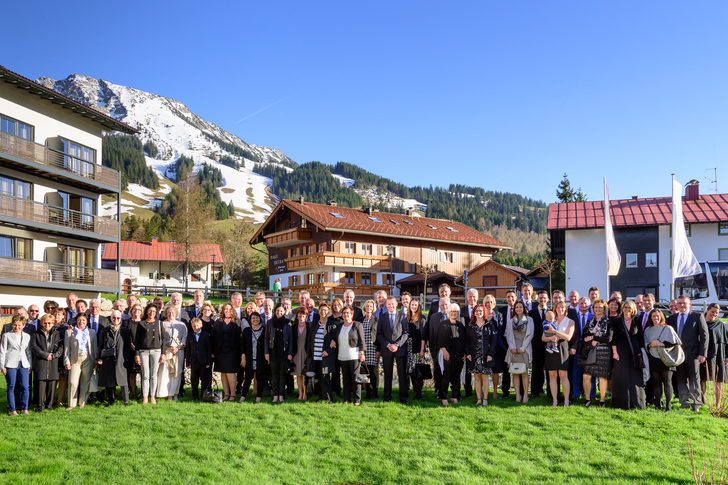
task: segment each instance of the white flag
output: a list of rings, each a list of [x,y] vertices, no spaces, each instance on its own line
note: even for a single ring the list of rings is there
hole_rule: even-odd
[[[684,224],[682,208],[682,185],[673,179],[672,206],[672,239],[673,279],[684,276],[689,276],[702,273],[702,269],[697,260],[689,244]]]
[[[610,213],[610,207],[608,191],[608,187],[606,181],[606,177],[604,177],[604,211],[605,225],[606,247],[607,276],[616,276],[619,272],[621,261],[621,257],[618,251],[613,230]]]

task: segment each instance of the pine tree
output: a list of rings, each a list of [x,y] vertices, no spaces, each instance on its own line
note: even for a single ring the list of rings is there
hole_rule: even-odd
[[[576,191],[573,189],[566,173],[564,173],[563,179],[559,184],[556,195],[560,202],[582,202],[587,200],[585,195],[579,187]]]

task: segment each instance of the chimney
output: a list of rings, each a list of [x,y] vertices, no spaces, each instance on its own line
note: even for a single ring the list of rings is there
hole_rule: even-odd
[[[696,180],[692,180],[686,185],[685,192],[685,197],[686,201],[700,200],[699,189],[699,182]]]
[[[370,206],[365,209],[365,211],[366,213],[371,216],[372,214],[372,207]]]
[[[632,196],[632,200],[635,201],[637,201],[638,200],[638,196]]]
[[[337,206],[337,202],[336,201],[332,199],[327,202],[327,205],[332,206]]]
[[[304,205],[304,198],[305,197],[301,196],[299,198],[299,203],[302,205]]]
[[[151,245],[152,247],[156,247],[158,242],[158,238],[157,237],[153,237],[151,241]]]

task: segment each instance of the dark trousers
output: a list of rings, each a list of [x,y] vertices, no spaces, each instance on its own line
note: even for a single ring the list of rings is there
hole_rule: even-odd
[[[399,383],[399,399],[403,402],[408,400],[409,380],[407,372],[407,356],[403,356],[395,355],[388,351],[382,353],[382,358],[384,374],[384,384],[383,395],[384,401],[391,401],[392,397],[393,375],[393,367],[396,360]]]
[[[583,372],[581,367],[577,363],[578,350],[577,354],[573,356],[573,365],[571,379],[571,384],[572,398],[577,399],[583,394],[583,387],[582,378]],[[596,396],[596,378],[592,377],[591,382],[591,396],[586,399],[594,399]]]
[[[262,398],[265,386],[268,381],[269,368],[261,366],[258,362],[258,369],[254,371],[251,364],[246,368],[244,382],[241,389],[241,397],[247,397],[251,384],[254,378],[256,379],[256,397]]]
[[[697,359],[686,358],[683,364],[677,367],[675,373],[677,384],[677,393],[682,407],[689,407],[691,398],[694,404],[699,406],[703,404],[700,386],[699,364]]]
[[[55,389],[57,382],[56,380],[39,380],[37,384],[36,390],[38,406],[38,410],[41,411],[45,409],[52,409],[53,407],[55,393]]]
[[[19,389],[20,398],[17,402],[19,402],[22,410],[28,410],[29,394],[29,369],[21,367],[12,369],[7,367],[6,382],[7,386],[6,390],[6,394],[8,409],[11,412],[16,411],[16,399],[15,400],[16,389]]]
[[[444,360],[444,367],[438,390],[439,391],[438,396],[441,400],[447,399],[447,393],[449,385],[452,389],[452,393],[451,397],[458,400],[461,398],[460,389],[460,377],[463,365],[463,360],[455,360],[452,358],[449,360]],[[434,366],[439,366],[436,362]]]
[[[285,357],[282,358],[271,356],[270,362],[271,376],[271,392],[273,396],[283,396],[285,391],[286,362]]]
[[[505,397],[509,396],[510,392],[511,384],[511,378],[510,374],[507,369],[502,373],[500,374],[501,382],[501,388],[503,396]]]
[[[467,372],[466,371],[464,382],[464,386],[465,395],[466,397],[472,395],[472,377],[471,373]]]
[[[410,374],[411,383],[414,394],[415,399],[422,399],[423,395],[422,391],[424,384],[424,380],[415,378],[414,374]]]
[[[244,381],[245,381],[246,374],[246,370],[242,366],[238,366],[237,374],[236,393],[237,394],[241,394],[242,389]],[[205,389],[204,386],[203,389]]]
[[[544,362],[545,358],[545,347],[543,342],[536,342],[534,337],[534,341],[532,345],[533,358],[532,362],[531,381],[531,396],[536,397],[544,392],[545,374]]]
[[[331,381],[332,391],[340,397],[342,392],[341,377],[341,372],[340,367],[338,359],[331,374]]]
[[[295,388],[294,383],[294,377],[292,374],[286,373],[285,382],[285,391],[286,395],[288,395],[292,396],[294,393]]]
[[[358,404],[361,400],[361,385],[356,382],[356,376],[359,372],[360,364],[360,360],[347,360],[345,361],[339,361],[339,368],[340,368],[343,380],[343,400],[346,402],[352,402],[352,394],[353,396],[353,402]]]
[[[106,400],[109,405],[114,404],[115,400],[115,387],[105,387],[106,395]],[[120,386],[121,392],[122,400],[125,404],[129,404],[129,388],[126,386]]]
[[[194,401],[200,399],[199,386],[201,380],[201,386],[203,393],[210,388],[212,376],[211,368],[197,363],[190,366],[190,376],[192,397]],[[242,389],[242,382],[240,385]]]
[[[653,397],[653,401],[657,409],[661,409],[663,402],[662,398],[663,392],[663,385],[664,387],[665,402],[668,409],[670,409],[673,396],[673,390],[672,379],[673,371],[668,371],[662,372],[651,372],[651,377],[649,382],[651,382],[653,387],[651,391]]]
[[[378,375],[379,377],[378,365],[372,364],[362,364],[360,367],[360,373],[368,375],[370,379],[370,383],[364,385],[365,393],[365,397],[368,399],[376,399],[378,396]]]
[[[317,382],[316,389],[320,400],[325,400],[333,402],[333,398],[330,375],[328,367],[322,366],[322,361],[314,360],[314,364]]]
[[[439,386],[442,379],[442,372],[438,363],[437,358],[437,353],[432,356],[433,370],[433,378],[435,394],[439,395],[438,390],[439,392]]]

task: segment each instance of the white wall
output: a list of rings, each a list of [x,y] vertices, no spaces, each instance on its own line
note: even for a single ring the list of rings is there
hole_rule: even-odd
[[[578,291],[582,296],[586,296],[590,287],[595,286],[599,287],[601,296],[603,297],[607,283],[606,266],[606,246],[604,229],[566,230],[565,237],[566,268],[566,292],[567,296],[572,290]]]

